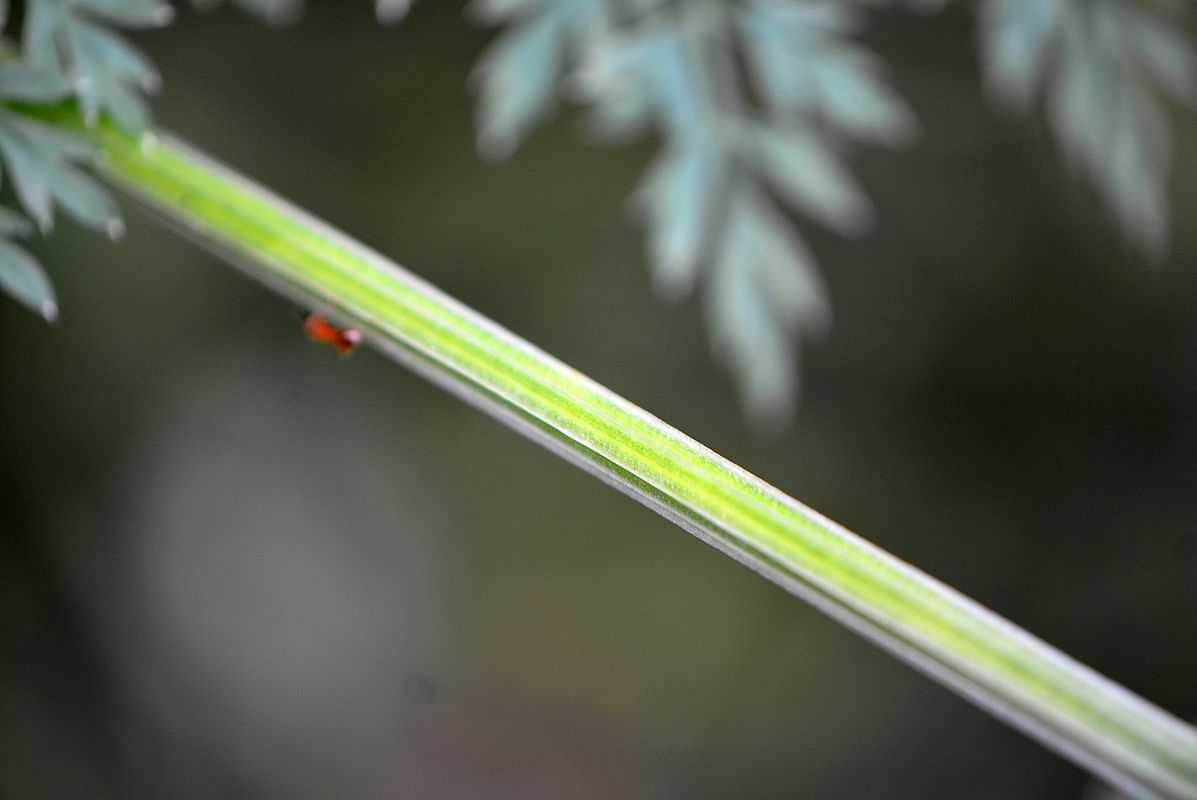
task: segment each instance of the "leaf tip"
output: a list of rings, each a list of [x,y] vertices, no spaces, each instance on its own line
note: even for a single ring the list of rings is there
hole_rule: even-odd
[[[762,439],[776,439],[789,431],[793,423],[795,412],[792,402],[770,406],[748,406],[745,412],[747,424],[754,435]]]
[[[380,24],[387,25],[397,24],[406,18],[411,8],[412,0],[379,0],[376,6],[376,17]]]
[[[267,24],[281,27],[295,23],[298,19],[302,11],[302,4],[296,0],[283,0],[275,3],[264,12],[263,16]]]
[[[476,146],[479,154],[483,159],[494,162],[504,160],[510,157],[517,148],[517,138],[494,130],[481,132],[478,136]]]
[[[657,296],[667,303],[679,303],[690,295],[697,281],[700,264],[699,252],[695,249],[686,250],[662,241],[663,237],[658,233],[650,240],[649,257],[653,264],[652,275],[652,287]]]
[[[145,71],[141,77],[141,86],[147,94],[155,94],[162,89],[162,77],[157,71]]]

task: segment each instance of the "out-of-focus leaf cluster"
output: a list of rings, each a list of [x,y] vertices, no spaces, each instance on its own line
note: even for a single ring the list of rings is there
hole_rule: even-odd
[[[878,58],[852,40],[861,25],[862,7],[894,4],[880,0],[473,0],[472,15],[502,29],[473,76],[479,91],[479,150],[488,157],[508,157],[563,96],[585,107],[594,136],[616,143],[655,134],[661,149],[634,193],[631,206],[647,227],[647,250],[658,292],[675,300],[701,288],[715,354],[735,375],[748,412],[763,422],[785,420],[796,393],[797,336],[826,328],[830,318],[829,302],[814,260],[794,224],[798,214],[846,236],[867,232],[873,216],[868,198],[843,165],[842,150],[852,140],[897,147],[911,140],[917,127],[913,114],[886,85]],[[1028,108],[1043,96],[1047,119],[1065,159],[1089,178],[1129,239],[1151,256],[1162,255],[1168,243],[1167,173],[1169,134],[1162,98],[1197,106],[1197,54],[1172,18],[1186,11],[1181,0],[979,0],[986,77],[993,92],[1015,107]],[[34,259],[11,240],[36,230],[49,232],[58,206],[85,224],[118,236],[122,225],[111,199],[77,169],[92,157],[87,143],[21,114],[21,106],[75,100],[85,125],[105,116],[136,135],[150,127],[144,96],[158,86],[159,76],[145,57],[113,29],[147,29],[169,23],[175,10],[167,0],[26,0],[18,50],[0,62],[0,169],[32,225],[14,210],[0,208],[0,287],[49,318],[57,313],[52,288]],[[233,4],[271,22],[286,22],[302,9],[303,0],[233,0]],[[404,18],[414,0],[373,0],[380,21]],[[949,0],[902,0],[901,5],[925,11],[941,10]],[[190,0],[198,8],[217,6],[221,0]],[[7,19],[8,1],[0,0],[0,21]]]
[[[702,285],[715,353],[734,372],[748,412],[760,421],[775,422],[788,416],[796,385],[794,339],[799,331],[819,331],[829,322],[829,305],[813,259],[788,215],[794,210],[847,235],[867,230],[873,212],[866,196],[842,165],[839,142],[849,138],[893,145],[909,141],[916,128],[913,115],[886,85],[877,58],[850,40],[861,20],[848,3],[747,0],[743,3],[586,0],[478,0],[473,8],[478,18],[506,27],[479,64],[476,76],[480,94],[479,149],[488,156],[506,156],[553,107],[560,92],[589,108],[591,128],[599,138],[619,142],[655,131],[662,148],[633,196],[633,207],[647,224],[648,253],[658,290],[675,299]]]
[[[91,160],[94,150],[86,139],[42,123],[21,112],[21,106],[58,103],[73,97],[86,124],[93,125],[103,113],[131,132],[144,133],[149,123],[142,94],[157,87],[158,75],[142,54],[109,28],[142,28],[163,25],[173,16],[170,6],[154,0],[31,0],[25,4],[19,51],[5,51],[0,66],[0,174],[10,182],[20,207],[43,235],[50,232],[59,206],[82,224],[118,238],[123,228],[116,206],[108,194],[78,168]],[[56,317],[57,305],[52,287],[36,259],[11,240],[32,234],[33,226],[17,211],[0,207],[0,288],[48,319]],[[0,2],[0,18],[8,22],[8,2]]]
[[[135,29],[161,27],[173,18],[173,8],[158,0],[32,0],[27,7],[22,36],[22,53],[28,67],[62,82],[77,99],[81,113],[90,126],[103,112],[122,128],[140,134],[148,128],[149,117],[142,93],[154,91],[160,83],[159,75],[145,56],[125,39],[109,30],[113,26]]]
[[[174,7],[164,0],[28,0],[23,6],[23,21],[18,32],[20,46],[0,52],[0,177],[7,179],[24,214],[0,205],[0,289],[51,321],[58,313],[53,287],[35,258],[12,240],[52,229],[57,206],[82,223],[117,238],[124,229],[116,205],[105,191],[78,169],[91,161],[93,149],[86,139],[42,123],[22,112],[22,107],[75,100],[84,125],[91,127],[103,116],[133,135],[147,135],[151,122],[144,96],[157,88],[161,80],[150,61],[114,29],[141,30],[163,26],[174,18]],[[286,22],[302,7],[302,0],[235,0],[239,7],[272,22]],[[403,16],[413,0],[375,0],[379,18],[392,22]],[[8,25],[9,0],[0,0],[0,29]],[[196,7],[214,6],[219,0],[192,0]]]
[[[995,93],[1015,107],[1027,109],[1041,94],[1045,98],[1046,118],[1064,158],[1090,179],[1127,238],[1151,258],[1160,258],[1168,247],[1170,214],[1166,195],[1170,145],[1169,126],[1160,99],[1161,94],[1191,108],[1197,105],[1197,57],[1191,40],[1173,18],[1181,4],[1167,0],[989,0],[983,8],[982,31],[984,62],[988,82]]]
[[[849,236],[868,230],[872,212],[866,196],[843,166],[840,150],[846,139],[901,146],[916,132],[915,117],[882,81],[879,60],[850,39],[860,25],[860,6],[888,4],[858,0],[476,0],[472,9],[484,21],[505,26],[475,73],[480,92],[479,149],[488,156],[507,156],[563,95],[587,107],[595,135],[616,142],[656,132],[662,150],[635,193],[635,208],[648,227],[648,253],[658,288],[667,297],[682,297],[701,284],[715,353],[735,372],[748,412],[764,421],[783,419],[792,402],[796,380],[794,342],[797,332],[820,330],[829,320],[828,302],[813,260],[789,216],[793,211]],[[1066,159],[1090,177],[1128,239],[1155,257],[1167,248],[1169,215],[1166,199],[1168,130],[1157,94],[1192,106],[1197,90],[1192,44],[1169,20],[1182,4],[1172,0],[981,0],[982,37],[988,83],[1004,98],[1022,107],[1046,93],[1049,121]],[[903,0],[907,8],[940,11],[948,0]]]

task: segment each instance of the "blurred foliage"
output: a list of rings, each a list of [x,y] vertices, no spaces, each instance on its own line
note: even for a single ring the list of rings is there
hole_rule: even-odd
[[[1091,180],[1126,238],[1154,260],[1161,259],[1170,239],[1167,183],[1170,143],[1167,119],[1157,97],[1161,93],[1190,108],[1197,107],[1197,58],[1189,38],[1176,26],[1181,4],[1171,0],[990,0],[983,7],[982,39],[987,80],[999,96],[1016,107],[1027,108],[1041,91],[1046,96],[1047,118],[1064,160]]]
[[[480,17],[509,26],[481,63],[480,151],[499,156],[508,154],[552,104],[560,75],[568,96],[592,107],[596,135],[619,141],[656,129],[663,151],[637,192],[638,209],[649,226],[649,253],[662,294],[683,297],[700,280],[707,282],[707,319],[717,354],[736,374],[748,412],[767,422],[785,418],[795,395],[795,332],[824,329],[830,316],[826,294],[810,253],[775,202],[775,198],[844,235],[866,231],[872,214],[867,198],[839,163],[837,141],[845,136],[896,146],[910,141],[916,128],[912,112],[881,82],[876,57],[847,39],[860,28],[860,3],[751,0],[740,3],[651,0],[477,0]],[[1167,247],[1166,126],[1151,94],[1153,80],[1178,99],[1190,103],[1197,89],[1192,47],[1164,18],[1172,2],[1143,7],[1128,0],[990,0],[982,5],[986,66],[992,84],[1004,95],[1027,103],[1041,74],[1050,73],[1051,121],[1064,156],[1089,174],[1129,239],[1156,258]],[[943,0],[911,0],[924,11],[943,8]],[[1055,49],[1060,63],[1048,69]]]
[[[11,106],[15,103],[56,103],[74,94],[85,119],[94,122],[102,110],[128,130],[144,131],[148,119],[138,92],[155,88],[159,79],[146,59],[127,43],[104,28],[100,22],[129,26],[159,25],[169,17],[170,7],[146,0],[34,0],[26,7],[21,57],[9,55],[0,66],[0,156],[20,204],[44,234],[52,230],[55,205],[61,206],[82,223],[118,238],[123,228],[114,203],[97,185],[75,168],[90,161],[94,150],[87,140],[28,119]],[[8,240],[13,236],[28,235],[28,225],[16,212],[1,208],[4,220],[0,230],[0,287],[49,320],[56,318],[57,306],[52,286],[35,259]],[[0,18],[7,22],[8,3],[0,3]]]
[[[32,0],[27,9],[22,38],[24,60],[33,72],[44,76],[52,83],[69,89],[77,99],[82,116],[89,126],[97,121],[101,112],[108,114],[122,128],[139,135],[147,129],[149,118],[141,93],[155,90],[161,82],[157,72],[144,56],[124,39],[112,33],[104,24],[134,29],[160,27],[173,17],[173,9],[158,0]],[[28,98],[34,103],[61,99],[56,96]]]
[[[880,60],[851,38],[862,28],[863,8],[886,3],[839,0],[475,0],[473,17],[504,28],[477,65],[479,152],[490,158],[508,157],[563,96],[589,109],[591,132],[605,142],[624,142],[655,133],[661,149],[633,195],[633,209],[647,224],[648,253],[659,293],[680,300],[701,285],[715,356],[735,374],[747,412],[763,424],[787,420],[797,391],[797,334],[825,331],[831,317],[827,290],[790,213],[799,213],[845,236],[870,230],[872,204],[842,163],[843,144],[850,139],[898,147],[914,140],[916,117],[883,81]],[[997,95],[1021,108],[1046,95],[1047,117],[1064,159],[1090,179],[1129,240],[1152,258],[1161,258],[1169,239],[1167,188],[1169,133],[1159,94],[1190,106],[1197,104],[1197,58],[1188,38],[1174,26],[1182,4],[1173,0],[986,0],[979,5],[986,78]],[[131,133],[145,133],[151,125],[143,97],[161,82],[150,61],[111,28],[144,29],[168,23],[174,8],[160,0],[30,0],[25,4],[21,56],[0,68],[0,150],[25,212],[47,232],[57,203],[86,225],[118,235],[122,227],[111,199],[70,166],[90,159],[88,145],[18,117],[8,102],[49,103],[73,95],[86,124],[105,114]],[[12,211],[0,231],[0,286],[50,319],[56,312],[53,290],[34,258],[8,240],[26,229]],[[237,0],[237,5],[271,22],[289,21],[301,10],[303,0]],[[379,20],[396,21],[407,15],[413,0],[376,0]],[[905,0],[922,10],[939,10],[947,0]],[[220,0],[192,0],[197,7],[215,6]]]
[[[736,373],[747,409],[764,422],[787,418],[795,389],[793,334],[824,329],[830,317],[826,293],[810,252],[787,219],[778,199],[844,234],[867,230],[872,207],[840,162],[835,142],[842,135],[896,145],[910,140],[915,128],[912,114],[881,81],[875,57],[846,39],[859,25],[859,15],[849,3],[796,3],[762,0],[745,3],[571,0],[480,0],[475,11],[485,21],[508,27],[482,59],[476,74],[480,89],[479,149],[491,157],[509,154],[537,120],[551,108],[560,78],[570,97],[592,108],[591,130],[604,141],[624,141],[656,130],[662,150],[635,194],[635,207],[648,223],[649,254],[659,291],[669,298],[685,297],[698,282],[706,285],[707,318],[717,356]]]

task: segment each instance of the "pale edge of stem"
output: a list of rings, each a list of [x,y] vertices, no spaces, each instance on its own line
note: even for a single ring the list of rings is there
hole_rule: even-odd
[[[100,175],[148,208],[273,289],[361,328],[374,346],[444,388],[638,500],[978,705],[1134,796],[1197,800],[1197,730],[1097,673],[968,598],[826,518],[458,302],[382,256],[170,136],[162,136],[149,146],[104,125],[91,132],[100,147]],[[66,115],[42,115],[75,128]]]

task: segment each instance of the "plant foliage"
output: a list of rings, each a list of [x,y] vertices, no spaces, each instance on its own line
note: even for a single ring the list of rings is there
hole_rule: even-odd
[[[23,211],[44,235],[52,230],[57,206],[83,224],[119,239],[124,227],[111,197],[78,168],[91,162],[94,150],[90,140],[35,121],[20,112],[20,105],[56,103],[73,96],[85,120],[92,125],[105,113],[129,132],[144,133],[150,123],[142,95],[156,88],[160,80],[146,58],[110,27],[141,28],[165,25],[173,15],[170,7],[154,0],[32,0],[25,5],[20,53],[8,53],[0,65],[0,154],[4,172]],[[0,287],[51,321],[58,315],[53,288],[37,261],[11,239],[29,234],[32,226],[15,210],[0,207]],[[0,18],[7,20],[9,3],[0,1]]]
[[[1065,161],[1088,177],[1127,238],[1151,258],[1161,258],[1169,240],[1167,177],[1170,146],[1168,124],[1158,96],[1163,94],[1190,108],[1197,106],[1197,56],[1174,18],[1181,4],[1162,0],[1144,3],[1130,0],[990,0],[984,7],[982,34],[984,61],[988,82],[996,94],[1015,107],[1026,108],[1041,94],[1045,97],[1047,119]]]
[[[812,256],[787,215],[794,210],[848,235],[865,231],[871,219],[871,204],[840,161],[838,142],[847,137],[891,144],[908,142],[915,130],[914,116],[883,82],[878,61],[848,38],[859,26],[859,16],[849,4],[753,0],[741,4],[671,3],[649,0],[620,4],[598,0],[480,0],[474,7],[479,18],[507,26],[479,65],[479,148],[485,155],[506,156],[553,106],[559,86],[591,109],[591,128],[601,139],[621,141],[655,131],[661,151],[634,194],[634,207],[648,224],[648,252],[658,290],[668,298],[684,297],[696,286],[704,287],[707,317],[717,357],[735,372],[747,408],[761,421],[775,420],[788,414],[796,378],[792,340],[799,331],[821,331],[829,321],[829,304]]]
[[[647,224],[649,257],[660,293],[676,299],[702,284],[715,353],[734,371],[748,411],[765,421],[783,418],[795,395],[795,334],[825,328],[830,310],[819,274],[789,215],[794,211],[845,235],[866,232],[873,215],[867,197],[842,165],[842,142],[852,138],[892,146],[907,143],[917,127],[912,113],[885,85],[877,58],[849,38],[860,28],[861,4],[826,0],[746,0],[736,3],[644,0],[475,0],[479,17],[506,27],[480,65],[480,151],[491,156],[507,156],[562,93],[591,109],[593,131],[602,138],[618,141],[656,131],[662,150],[635,194],[636,207]],[[1173,24],[1179,4],[1162,0],[986,0],[980,4],[983,52],[988,82],[999,97],[1026,108],[1041,92],[1047,96],[1048,119],[1065,160],[1089,177],[1128,239],[1151,257],[1161,257],[1168,244],[1167,166],[1168,131],[1157,93],[1191,106],[1197,91],[1192,43]],[[921,10],[939,10],[947,0],[906,0]]]
[[[844,164],[845,146],[855,141],[896,147],[910,142],[918,128],[914,115],[887,85],[880,60],[853,39],[864,19],[863,0],[473,0],[472,16],[502,29],[476,68],[479,152],[490,158],[507,158],[563,98],[585,107],[592,134],[609,143],[655,135],[660,150],[632,196],[631,207],[646,226],[647,253],[659,294],[677,300],[701,289],[715,354],[734,373],[747,409],[761,422],[784,420],[797,393],[796,338],[826,329],[831,311],[821,275],[795,224],[802,217],[848,236],[868,232],[872,205]],[[1180,0],[980,0],[982,57],[989,87],[1008,105],[1029,110],[1040,98],[1063,159],[1088,178],[1128,239],[1151,257],[1161,257],[1168,244],[1167,170],[1169,138],[1162,98],[1197,105],[1197,55],[1174,21],[1183,10]],[[88,144],[22,116],[19,106],[73,99],[89,127],[105,115],[131,134],[146,134],[151,124],[144,97],[160,83],[152,64],[116,30],[141,30],[167,24],[175,11],[165,0],[26,0],[19,49],[0,65],[0,157],[22,209],[45,234],[59,205],[85,224],[117,236],[122,228],[113,202],[77,170],[91,159]],[[0,217],[0,286],[49,318],[56,310],[52,289],[32,257],[11,241],[29,228],[13,210]],[[289,20],[301,9],[302,0],[234,0],[242,9],[274,23]],[[407,15],[413,0],[375,0],[378,19],[392,23]],[[949,0],[904,0],[911,7],[937,11]],[[191,0],[199,8],[215,6],[220,0]],[[0,18],[7,18],[8,1],[0,0]]]

